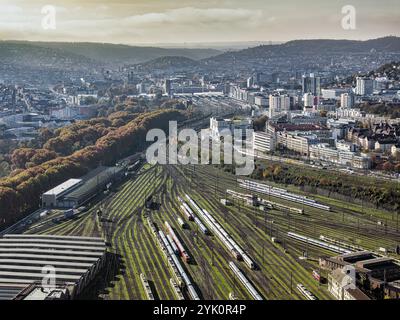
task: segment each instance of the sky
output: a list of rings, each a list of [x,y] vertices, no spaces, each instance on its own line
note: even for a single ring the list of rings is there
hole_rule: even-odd
[[[287,41],[297,39],[358,39],[363,40],[391,35],[400,36],[400,0],[227,0],[107,0],[45,0],[0,0],[0,40],[63,41],[80,42],[84,41],[135,44],[225,42],[256,41]],[[347,5],[353,6],[355,14],[355,29],[343,29],[342,20],[349,12],[342,13],[342,8]],[[46,11],[46,6],[51,6],[50,11]]]

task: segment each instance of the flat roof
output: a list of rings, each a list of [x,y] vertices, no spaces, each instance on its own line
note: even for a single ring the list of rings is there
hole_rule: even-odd
[[[0,264],[0,271],[3,270],[11,270],[34,271],[38,271],[42,273],[43,269],[43,267],[32,266],[28,266],[8,265]],[[56,275],[61,274],[80,274],[82,275],[88,271],[88,269],[81,269],[67,268],[55,267]]]
[[[65,195],[64,198],[66,200],[79,200],[91,196],[94,190],[108,182],[115,174],[125,169],[121,167],[99,167],[81,179],[84,181],[81,185]]]
[[[53,266],[55,270],[57,282],[75,285],[82,283],[86,284],[86,277],[92,277],[90,271],[104,259],[106,251],[106,246],[104,242],[101,238],[57,236],[41,235],[5,235],[0,241],[0,298],[9,299],[13,299],[17,290],[8,293],[8,289],[4,289],[2,294],[2,287],[19,284],[27,286],[35,282],[43,279],[43,266]]]
[[[9,259],[0,259],[0,263],[8,264],[21,265],[27,264],[30,265],[43,265],[64,266],[82,268],[89,268],[94,265],[90,263],[69,262],[62,261],[46,260],[29,260]]]
[[[66,255],[66,256],[70,255],[77,256],[90,256],[99,257],[103,254],[99,252],[78,251],[66,250],[39,249],[41,248],[1,248],[0,246],[0,253],[12,252],[21,253],[46,253],[53,254]]]
[[[28,243],[0,243],[0,248],[2,247],[15,248],[21,247],[30,248],[34,247],[37,248],[41,248],[62,249],[73,249],[80,250],[97,251],[104,252],[106,246],[102,247],[90,247],[84,246],[64,245],[57,245],[49,243],[49,244]]]
[[[98,247],[105,248],[105,244],[102,240],[102,242],[78,241],[80,240],[61,240],[45,239],[37,238],[35,239],[34,240],[35,244],[39,243],[46,244],[50,244],[48,243],[55,244],[74,244],[84,246],[90,248]],[[31,243],[33,239],[21,238],[5,238],[1,239],[0,237],[0,248],[3,244],[12,243]]]
[[[5,284],[1,284],[0,282],[0,300],[11,300],[17,296],[19,292],[25,288],[25,285]]]
[[[53,195],[58,196],[66,191],[79,184],[80,182],[81,184],[82,179],[70,179],[52,189],[44,193],[43,195]]]
[[[9,277],[16,277],[37,279],[39,280],[43,279],[43,273],[41,272],[34,273],[30,272],[18,272],[0,271],[0,277],[6,278]],[[56,273],[56,277],[58,281],[63,280],[68,280],[77,281],[81,279],[82,275],[68,275]]]
[[[14,258],[12,257],[25,258],[30,258],[43,259],[61,261],[65,260],[68,261],[77,261],[96,262],[100,259],[98,258],[82,257],[70,256],[66,256],[48,255],[28,254],[18,254],[10,252],[11,253],[0,253],[0,258],[3,257],[9,257]]]
[[[389,263],[393,263],[394,265],[394,260],[391,258],[384,257],[381,257],[377,258],[371,259],[360,261],[359,260],[356,264],[356,266],[363,268],[368,269],[380,266],[381,265]]]
[[[40,239],[56,239],[73,240],[73,239],[77,240],[92,241],[103,242],[105,241],[101,238],[97,237],[88,237],[72,236],[52,235],[47,235],[27,234],[7,234],[2,237],[4,238],[19,238]]]

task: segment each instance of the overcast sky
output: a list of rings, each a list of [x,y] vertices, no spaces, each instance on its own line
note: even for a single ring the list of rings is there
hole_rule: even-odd
[[[133,44],[138,43],[168,43],[246,41],[285,41],[295,39],[318,38],[367,39],[390,35],[400,36],[400,0],[234,0],[108,0],[49,0],[45,1],[33,0],[0,0],[0,39],[59,41],[82,41],[105,42]],[[344,30],[341,25],[343,5],[353,5],[356,10],[356,30]],[[56,9],[56,29],[43,30],[41,8],[46,5],[53,5]]]

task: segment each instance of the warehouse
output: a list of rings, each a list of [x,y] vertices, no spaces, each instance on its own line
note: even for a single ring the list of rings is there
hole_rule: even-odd
[[[42,195],[42,206],[52,208],[57,206],[57,203],[60,198],[67,193],[72,191],[82,183],[82,179],[70,179],[52,189],[46,192]]]
[[[86,175],[80,179],[70,179],[58,186],[48,191],[42,195],[42,206],[46,208],[76,208],[84,204],[100,192],[107,188],[107,186],[120,178],[124,168],[118,167],[107,167],[101,166]]]
[[[73,298],[81,293],[96,276],[105,263],[106,249],[105,243],[101,238],[40,235],[19,235],[9,234],[0,239],[0,299],[15,299],[25,289],[25,297],[32,296],[39,297],[38,285],[49,272],[49,267],[55,275],[55,282],[54,290],[47,290],[48,295],[41,297],[48,298],[52,291],[57,291],[59,295]],[[28,286],[30,294],[26,294]]]

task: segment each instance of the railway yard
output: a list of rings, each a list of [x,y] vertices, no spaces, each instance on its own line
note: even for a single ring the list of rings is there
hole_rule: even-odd
[[[108,245],[109,257],[105,272],[94,284],[90,291],[95,298],[144,300],[149,299],[264,299],[269,300],[318,299],[322,300],[333,299],[326,285],[315,280],[312,273],[316,271],[326,278],[325,271],[319,269],[319,256],[329,256],[359,248],[378,252],[379,248],[387,248],[390,252],[400,241],[396,216],[371,208],[367,211],[362,207],[319,196],[307,195],[291,187],[279,186],[268,183],[266,187],[211,166],[181,166],[144,164],[138,171],[108,193],[100,196],[88,208],[71,219],[61,219],[63,213],[53,209],[46,217],[29,225],[25,233],[80,236],[104,237]],[[261,205],[253,206],[248,200],[256,201]],[[220,199],[226,199],[229,203],[223,204]],[[304,241],[298,234],[309,239]]]

